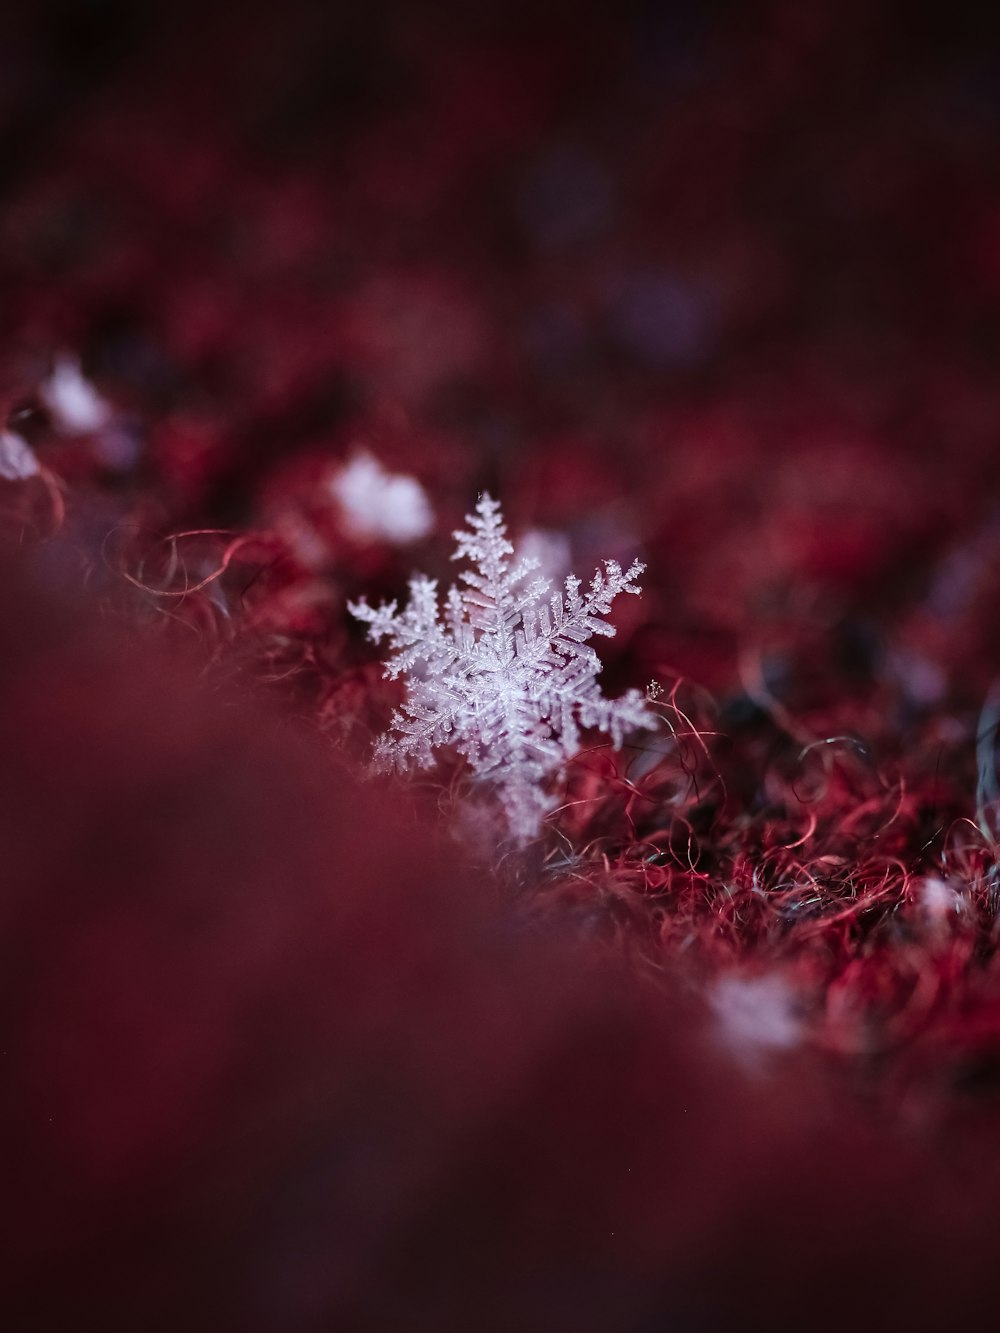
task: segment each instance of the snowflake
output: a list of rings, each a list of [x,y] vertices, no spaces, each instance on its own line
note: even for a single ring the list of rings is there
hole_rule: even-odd
[[[389,473],[368,451],[361,450],[331,479],[330,488],[340,506],[345,525],[351,535],[361,540],[383,540],[394,545],[408,544],[425,536],[433,526],[433,515],[426,494],[416,479],[404,474]]]
[[[625,573],[615,560],[606,560],[584,593],[579,578],[567,576],[563,591],[547,596],[550,581],[540,578],[524,583],[539,562],[528,559],[514,563],[499,504],[485,493],[468,519],[469,529],[456,532],[457,548],[453,558],[472,562],[459,574],[466,588],[451,587],[441,614],[436,581],[421,575],[411,579],[409,604],[400,612],[395,602],[372,609],[365,599],[348,605],[352,615],[369,625],[369,638],[376,644],[387,638],[391,648],[384,675],[406,680],[406,698],[375,745],[375,767],[382,770],[432,767],[437,748],[451,745],[466,759],[476,779],[496,788],[512,836],[522,844],[537,834],[544,815],[557,804],[548,780],[580,749],[580,728],[595,728],[609,734],[617,749],[631,729],[655,726],[656,719],[637,689],[611,701],[603,696],[596,680],[602,664],[588,641],[595,634],[614,636],[615,630],[604,618],[619,593],[640,594],[636,579],[646,567],[636,560]]]
[[[64,356],[57,359],[50,376],[41,388],[41,397],[58,430],[65,434],[88,434],[102,430],[111,423],[113,414],[110,406],[83,375],[79,363],[75,358]]]
[[[764,1051],[790,1049],[799,1044],[804,1037],[804,1024],[800,1015],[796,992],[781,975],[746,977],[730,974],[720,978],[710,990],[708,998],[719,1025],[720,1034],[740,1061],[750,1067],[757,1065]]]
[[[38,474],[40,470],[38,459],[28,443],[17,433],[0,429],[0,478],[11,481],[24,480]]]

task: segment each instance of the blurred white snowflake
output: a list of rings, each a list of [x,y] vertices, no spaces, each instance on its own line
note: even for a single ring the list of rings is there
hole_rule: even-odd
[[[40,396],[58,430],[66,435],[87,434],[103,430],[111,423],[113,416],[111,407],[83,375],[79,361],[70,356],[62,356],[57,359],[49,377],[42,386]]]
[[[433,515],[426,493],[416,479],[408,475],[389,473],[372,454],[362,448],[330,480],[330,489],[340,507],[345,527],[354,538],[366,541],[383,541],[395,545],[405,545],[424,537],[433,527]]]
[[[765,1053],[791,1049],[804,1039],[804,1027],[795,990],[785,978],[776,974],[748,977],[732,974],[719,977],[709,992],[708,999],[719,1025],[719,1034],[739,1061],[751,1070],[759,1067]]]
[[[9,481],[20,481],[38,475],[40,468],[38,459],[28,443],[17,433],[3,429],[0,433],[0,477]]]
[[[389,640],[390,651],[384,674],[407,681],[405,700],[374,749],[377,769],[431,768],[437,747],[452,746],[464,756],[477,780],[496,788],[512,838],[524,844],[538,833],[543,818],[556,804],[549,779],[580,749],[580,728],[594,728],[609,734],[617,749],[629,731],[656,726],[656,717],[639,691],[631,690],[618,699],[605,699],[596,680],[602,664],[588,641],[595,634],[610,636],[616,631],[604,618],[620,593],[640,594],[636,581],[645,566],[636,560],[625,573],[615,560],[606,560],[584,593],[579,578],[567,576],[563,591],[549,595],[550,581],[538,578],[524,584],[538,562],[531,559],[514,562],[499,504],[485,493],[468,519],[469,529],[456,532],[457,549],[453,557],[471,562],[459,575],[466,588],[451,587],[441,611],[436,581],[420,575],[410,580],[410,602],[399,612],[396,601],[373,609],[365,599],[349,605],[350,613],[368,625],[371,641]]]

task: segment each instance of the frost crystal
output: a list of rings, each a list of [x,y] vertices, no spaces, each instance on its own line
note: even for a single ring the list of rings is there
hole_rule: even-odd
[[[557,802],[546,789],[547,780],[580,749],[580,727],[604,730],[618,748],[629,729],[655,726],[656,718],[637,689],[613,701],[603,697],[596,680],[602,664],[587,642],[594,634],[613,636],[616,630],[603,618],[619,593],[640,594],[635,581],[645,567],[637,560],[625,573],[615,560],[606,560],[584,593],[579,578],[567,576],[563,591],[548,596],[549,580],[525,581],[539,562],[525,559],[515,564],[499,504],[485,493],[468,519],[469,529],[456,532],[455,560],[466,558],[472,566],[459,574],[465,588],[451,587],[441,613],[436,581],[420,575],[411,580],[409,604],[400,612],[395,602],[372,609],[364,599],[348,606],[354,616],[368,624],[371,641],[390,640],[386,677],[406,679],[406,698],[374,750],[377,769],[431,768],[436,748],[450,744],[465,757],[477,779],[496,787],[512,836],[522,844],[537,834],[542,818]]]

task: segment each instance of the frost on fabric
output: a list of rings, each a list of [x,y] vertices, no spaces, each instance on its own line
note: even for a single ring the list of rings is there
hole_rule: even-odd
[[[456,559],[467,559],[470,567],[459,573],[464,588],[452,587],[440,608],[436,581],[420,575],[411,580],[409,603],[399,612],[396,601],[373,609],[364,599],[348,606],[353,615],[367,624],[372,642],[388,639],[391,650],[384,674],[406,680],[406,698],[374,750],[376,766],[383,770],[431,767],[437,747],[452,746],[465,758],[477,779],[496,788],[513,839],[523,844],[538,833],[543,816],[557,804],[548,784],[561,765],[579,751],[581,727],[608,733],[617,749],[629,730],[655,726],[656,719],[639,690],[631,690],[615,701],[603,697],[596,679],[602,664],[588,641],[594,635],[614,636],[615,630],[604,618],[620,593],[640,594],[635,581],[645,567],[636,560],[625,573],[614,559],[605,561],[585,592],[576,576],[566,577],[563,591],[549,594],[550,581],[540,578],[525,582],[538,561],[513,562],[500,505],[485,493],[468,519],[469,529],[456,532]]]
[[[432,511],[424,490],[416,480],[408,475],[390,473],[368,451],[360,451],[331,479],[330,488],[341,509],[345,526],[352,536],[364,540],[383,541],[396,545],[403,545],[420,539],[431,530],[433,523]]]

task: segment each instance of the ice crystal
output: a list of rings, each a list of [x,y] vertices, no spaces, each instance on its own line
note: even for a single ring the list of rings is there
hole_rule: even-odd
[[[656,725],[654,716],[637,689],[613,700],[604,698],[596,679],[602,664],[588,641],[594,635],[614,636],[615,630],[605,619],[619,593],[640,594],[635,581],[645,568],[638,560],[624,573],[617,561],[607,560],[583,592],[579,578],[567,576],[563,591],[550,594],[548,579],[526,581],[539,562],[530,559],[514,562],[499,504],[485,493],[468,519],[469,529],[455,532],[457,548],[453,558],[470,562],[459,574],[465,588],[452,587],[440,607],[436,580],[420,575],[411,579],[408,605],[400,612],[396,602],[374,608],[364,599],[349,606],[351,613],[369,626],[369,639],[391,645],[385,675],[406,681],[406,695],[387,732],[375,743],[375,765],[383,770],[432,767],[438,747],[451,746],[465,758],[477,780],[496,788],[511,834],[521,844],[536,835],[545,814],[557,803],[549,788],[561,765],[579,751],[581,727],[602,730],[620,747],[628,730]]]

